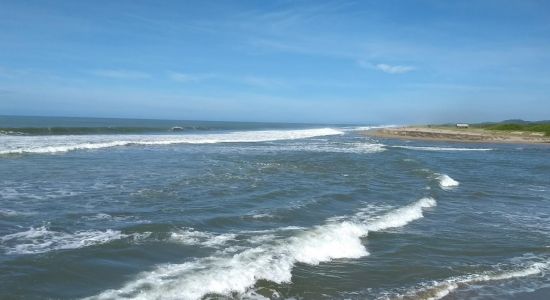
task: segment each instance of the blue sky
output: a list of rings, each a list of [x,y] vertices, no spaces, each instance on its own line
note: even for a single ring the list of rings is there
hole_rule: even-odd
[[[51,115],[218,120],[365,123],[469,122],[518,118],[533,120],[550,118],[550,1],[438,1],[109,1],[0,1],[0,115]]]

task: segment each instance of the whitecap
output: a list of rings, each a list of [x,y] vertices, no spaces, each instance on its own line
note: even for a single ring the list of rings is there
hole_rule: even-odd
[[[345,153],[368,154],[381,152],[386,150],[385,146],[384,144],[365,142],[341,143],[319,143],[307,142],[309,143],[295,144],[291,144],[279,145],[268,147],[261,148],[260,150],[287,151],[321,152],[332,153]]]
[[[169,237],[169,241],[176,242],[183,244],[190,245],[198,245],[208,247],[216,247],[221,246],[225,244],[229,241],[233,240],[238,236],[232,233],[220,234],[216,234],[208,232],[200,231],[196,230],[192,228],[183,228],[183,229],[170,233]]]
[[[0,154],[46,153],[52,153],[65,152],[77,150],[86,150],[135,145],[159,145],[182,144],[202,144],[225,143],[247,143],[286,140],[304,139],[321,136],[340,135],[345,133],[342,131],[330,128],[316,128],[314,129],[285,130],[246,131],[214,134],[165,135],[124,135],[122,141],[120,135],[63,136],[25,136],[21,137],[7,136],[0,136],[1,142]]]
[[[401,125],[397,125],[390,124],[386,125],[382,125],[364,126],[360,126],[348,128],[348,130],[355,131],[363,131],[375,129],[391,128],[403,126]]]
[[[494,150],[491,148],[465,148],[445,147],[440,147],[420,146],[410,146],[398,145],[394,145],[393,148],[399,148],[413,150],[434,151],[489,151]]]
[[[449,190],[458,186],[459,184],[460,183],[449,176],[445,174],[439,174],[437,177],[440,187],[445,190]]]
[[[232,256],[208,257],[180,264],[168,264],[159,266],[151,271],[142,273],[119,289],[115,290],[107,290],[89,299],[109,299],[123,297],[137,299],[198,299],[207,294],[229,295],[233,293],[244,293],[259,280],[266,280],[278,283],[290,282],[294,265],[299,262],[314,265],[336,259],[346,258],[351,259],[369,255],[361,240],[370,231],[376,231],[402,226],[423,216],[422,212],[424,208],[435,206],[437,202],[431,198],[423,198],[416,202],[388,213],[369,223],[358,222],[359,219],[326,224],[299,231],[291,237],[247,249]]]
[[[84,231],[79,231],[71,233],[49,230],[47,226],[42,226],[36,228],[32,227],[28,230],[7,235],[0,237],[1,247],[4,248],[6,254],[34,254],[47,252],[56,250],[81,248],[95,245],[107,243],[111,241],[120,239],[127,236],[119,231],[110,229],[103,231],[98,230]]]

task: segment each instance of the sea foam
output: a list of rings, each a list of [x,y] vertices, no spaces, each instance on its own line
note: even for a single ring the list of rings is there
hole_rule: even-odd
[[[128,236],[119,231],[109,229],[105,231],[94,230],[90,231],[80,231],[73,233],[69,233],[50,230],[47,226],[43,226],[35,228],[33,227],[25,231],[11,234],[0,237],[1,248],[4,248],[6,254],[34,254],[47,252],[56,250],[69,249],[75,249],[104,243],[123,238]]]
[[[550,264],[549,260],[544,262],[534,262],[524,266],[518,266],[511,270],[486,272],[455,277],[452,277],[444,280],[436,281],[424,284],[420,287],[412,289],[402,295],[396,295],[392,298],[399,299],[415,299],[436,300],[445,297],[456,290],[462,287],[494,281],[508,280],[516,278],[520,278],[537,275],[547,272],[550,268]]]
[[[321,136],[338,135],[343,134],[343,132],[332,128],[318,128],[316,129],[286,130],[247,131],[213,134],[166,135],[104,135],[70,136],[1,136],[0,150],[0,154],[47,153],[51,153],[64,152],[78,150],[88,150],[133,145],[159,145],[182,144],[202,144],[225,143],[246,143],[301,139]]]
[[[321,225],[299,231],[292,236],[282,240],[277,240],[247,249],[232,256],[212,256],[180,264],[168,264],[159,266],[153,270],[139,274],[135,279],[116,290],[107,290],[89,299],[110,299],[122,297],[136,299],[199,299],[208,294],[229,295],[233,293],[245,293],[259,280],[266,280],[278,283],[291,282],[291,270],[297,262],[314,265],[340,258],[358,258],[369,254],[361,240],[370,231],[378,231],[406,225],[410,222],[423,217],[423,208],[436,206],[436,201],[431,198],[423,198],[411,204],[394,210],[371,221],[363,219],[361,215],[356,215],[348,220]]]
[[[197,245],[207,247],[214,247],[214,248],[225,245],[228,241],[233,240],[238,236],[232,233],[220,234],[213,234],[213,233],[195,230],[192,228],[183,228],[183,229],[176,231],[170,233],[169,237],[169,241],[175,242],[188,245]]]
[[[455,180],[449,176],[445,174],[439,174],[437,177],[438,181],[439,179],[439,184],[441,188],[445,190],[449,190],[459,185],[459,182]]]
[[[390,146],[394,148],[399,148],[411,150],[433,151],[490,151],[494,149],[490,148],[463,148],[447,147],[443,147],[421,146],[412,146],[397,145],[393,146]]]

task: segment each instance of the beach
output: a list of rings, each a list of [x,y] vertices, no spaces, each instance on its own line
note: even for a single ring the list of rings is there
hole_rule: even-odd
[[[415,140],[438,141],[470,142],[483,143],[507,143],[530,144],[541,144],[550,143],[550,138],[541,133],[535,132],[511,131],[505,131],[489,130],[477,128],[456,128],[448,126],[433,126],[425,125],[423,126],[408,126],[400,127],[378,128],[363,131],[363,134],[368,136],[382,138],[394,138]]]

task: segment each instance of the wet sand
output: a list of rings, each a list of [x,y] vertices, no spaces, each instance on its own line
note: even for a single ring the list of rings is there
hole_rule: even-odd
[[[501,131],[471,128],[437,127],[427,126],[409,126],[405,127],[383,128],[363,131],[365,135],[384,138],[392,138],[441,141],[445,141],[489,143],[517,143],[540,144],[545,144],[550,143],[550,137],[545,137],[543,133],[533,132],[511,131]]]

